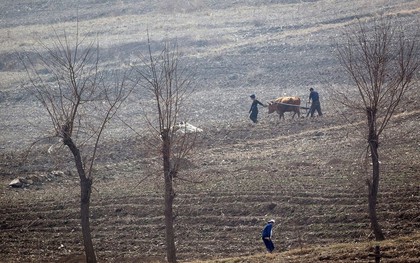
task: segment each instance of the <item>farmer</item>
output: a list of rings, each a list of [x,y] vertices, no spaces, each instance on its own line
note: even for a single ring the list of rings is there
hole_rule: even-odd
[[[310,88],[309,103],[312,101],[309,112],[307,114],[307,118],[311,113],[311,117],[314,117],[314,113],[316,109],[318,116],[322,116],[321,107],[319,99],[319,96],[318,92],[314,91],[314,89],[312,88]]]
[[[257,100],[255,94],[250,95],[250,97],[252,100],[253,101],[251,107],[249,111],[250,114],[249,117],[253,122],[253,123],[257,123],[259,121],[257,120],[258,114],[258,105],[260,105],[264,107],[266,107],[267,106],[261,103],[261,102]]]
[[[276,220],[272,219],[268,221],[264,228],[262,232],[262,239],[265,245],[268,252],[271,253],[272,253],[275,247],[271,239],[272,235],[272,228],[275,221]]]

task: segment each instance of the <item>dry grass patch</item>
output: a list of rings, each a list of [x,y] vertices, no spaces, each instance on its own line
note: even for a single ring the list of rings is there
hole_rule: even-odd
[[[326,246],[317,246],[305,247],[301,249],[295,249],[285,252],[269,254],[260,254],[243,257],[237,257],[204,261],[193,261],[187,263],[260,263],[264,262],[283,263],[314,262],[369,262],[374,260],[374,246],[379,245],[383,256],[384,262],[419,262],[420,258],[420,232],[412,235],[384,241],[380,242],[373,242],[343,243]]]

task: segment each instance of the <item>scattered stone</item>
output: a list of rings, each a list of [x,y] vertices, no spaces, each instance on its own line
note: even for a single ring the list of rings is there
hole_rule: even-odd
[[[65,175],[63,171],[52,171],[48,174],[50,175],[58,177],[64,176]]]
[[[200,133],[204,131],[200,128],[194,126],[189,123],[185,122],[180,122],[178,123],[172,127],[178,135],[183,134],[185,134]]]
[[[321,261],[327,260],[331,260],[331,256],[329,255],[320,255],[318,259]]]
[[[272,210],[278,205],[274,203],[270,203],[267,207],[267,209],[271,211]]]
[[[34,184],[41,183],[41,179],[38,175],[34,174],[30,174],[32,175],[27,176],[27,179],[33,182]]]
[[[15,188],[21,188],[36,184],[42,184],[43,182],[55,180],[59,178],[60,177],[62,177],[66,174],[62,171],[52,171],[45,174],[33,174],[29,175],[24,178],[20,177],[16,178],[9,183],[9,186]]]
[[[19,188],[23,187],[24,184],[23,183],[20,178],[16,178],[10,182],[9,185],[11,187],[15,188]]]
[[[8,224],[4,219],[0,224],[0,229],[7,229],[9,225]]]

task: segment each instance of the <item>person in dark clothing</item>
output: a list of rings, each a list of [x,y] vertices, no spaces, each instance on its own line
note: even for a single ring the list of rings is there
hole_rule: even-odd
[[[258,105],[260,105],[264,107],[266,107],[267,106],[261,103],[261,102],[257,100],[255,95],[253,93],[250,97],[253,101],[251,107],[249,111],[250,114],[249,117],[253,122],[253,123],[257,123],[259,121],[257,120],[258,114]]]
[[[310,113],[311,117],[314,117],[315,110],[317,111],[318,115],[318,116],[322,116],[321,107],[319,99],[319,93],[313,90],[315,89],[311,88],[310,87],[309,103],[313,102],[312,103],[309,111],[307,114],[307,118],[308,117]]]
[[[268,221],[268,222],[265,226],[262,232],[262,239],[265,245],[268,252],[271,253],[273,252],[274,248],[275,248],[271,238],[272,238],[272,229],[273,225],[275,222],[276,221],[272,219]]]

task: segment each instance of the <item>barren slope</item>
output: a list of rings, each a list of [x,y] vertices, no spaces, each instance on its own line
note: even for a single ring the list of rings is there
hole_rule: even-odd
[[[0,89],[0,262],[60,262],[65,256],[82,253],[78,200],[79,190],[78,179],[67,151],[58,148],[52,157],[46,153],[55,140],[41,140],[24,160],[25,151],[31,143],[52,131],[39,103],[20,86],[25,77],[22,66],[16,60],[13,52],[30,49],[39,38],[49,44],[53,28],[72,27],[79,7],[80,29],[91,39],[98,37],[104,59],[100,68],[119,68],[145,49],[146,28],[150,29],[152,40],[159,44],[162,39],[177,39],[188,66],[195,71],[197,91],[187,103],[188,111],[184,117],[204,129],[193,155],[186,161],[182,175],[187,181],[177,181],[176,226],[178,256],[182,261],[252,255],[264,252],[259,233],[268,218],[276,218],[275,243],[280,251],[309,246],[371,240],[367,210],[365,175],[361,170],[364,152],[363,121],[350,124],[340,116],[341,108],[333,104],[329,90],[349,88],[344,75],[340,74],[333,48],[336,41],[340,41],[340,30],[356,18],[369,19],[379,13],[396,15],[402,23],[416,23],[420,6],[418,1],[271,1],[188,1],[171,1],[166,5],[153,1],[85,1],[77,6],[70,1],[8,1],[1,6]],[[118,121],[111,125],[99,158],[92,196],[92,217],[94,244],[101,262],[120,262],[157,260],[165,257],[160,161],[145,145],[150,138],[136,135]],[[415,233],[420,228],[419,195],[420,147],[418,95],[413,92],[405,101],[383,138],[381,148],[382,173],[378,210],[381,224],[387,237],[396,238]],[[289,115],[281,122],[261,109],[259,125],[250,125],[248,120],[249,94],[255,92],[263,102],[284,94],[306,97],[308,87],[316,87],[320,92],[325,113],[324,118],[291,120]],[[139,102],[143,97],[142,91],[137,91],[121,111],[120,117],[140,128],[144,122]],[[11,189],[7,185],[14,177],[48,173],[57,169],[65,171],[66,175],[51,177],[24,189]],[[295,251],[290,262],[298,262],[306,256]],[[404,253],[390,250],[396,263]],[[410,252],[407,262],[420,256]],[[418,246],[418,239],[413,239],[414,247]],[[339,259],[330,255],[331,261]],[[363,247],[362,254],[369,250]]]

